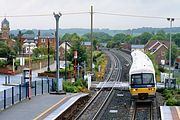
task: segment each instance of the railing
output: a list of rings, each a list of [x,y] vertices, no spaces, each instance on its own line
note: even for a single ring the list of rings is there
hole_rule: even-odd
[[[8,89],[3,90],[5,91],[0,91],[0,110],[3,110],[7,108],[8,107],[12,106],[12,105],[17,103],[23,100],[28,98],[28,93],[29,91],[28,86],[28,82],[24,82],[26,83],[18,85],[12,87]],[[31,82],[31,96],[35,96],[40,95],[47,93],[48,93],[53,90],[53,88],[54,80],[52,79],[47,78],[47,79],[38,80],[34,81]]]

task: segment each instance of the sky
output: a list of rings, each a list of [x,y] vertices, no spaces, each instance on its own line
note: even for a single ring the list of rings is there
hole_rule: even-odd
[[[169,22],[165,18],[169,17],[173,17],[176,19],[173,23],[173,27],[180,27],[180,0],[0,0],[0,22],[4,19],[5,15],[10,23],[10,29],[55,29],[55,20],[53,16],[53,12],[57,13],[61,11],[62,15],[59,22],[60,28],[90,28],[90,7],[92,4],[94,9],[93,22],[93,27],[103,29],[105,28],[122,30],[129,29],[145,27],[153,27],[158,28],[169,27]],[[128,15],[147,16],[164,17],[164,19],[141,18],[135,17],[128,17],[116,15],[108,15],[100,14],[97,12],[106,13],[123,14]],[[47,14],[50,16],[24,17],[16,17],[19,15],[43,15]],[[66,13],[78,13],[81,12],[85,12],[85,14],[71,14],[67,15]],[[17,16],[15,17],[9,17],[11,16]]]

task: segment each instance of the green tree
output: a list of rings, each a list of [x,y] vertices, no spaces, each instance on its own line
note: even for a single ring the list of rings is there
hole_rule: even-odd
[[[171,66],[173,64],[175,60],[178,56],[179,55],[178,51],[177,47],[178,49],[177,45],[173,44],[172,43],[171,56]],[[169,60],[169,49],[166,55],[167,60]]]
[[[179,48],[180,46],[180,33],[175,33],[177,34],[172,35],[172,39]]]
[[[85,61],[87,60],[87,58],[86,47],[81,45],[82,43],[82,38],[76,34],[74,33],[75,34],[71,34],[71,40],[72,46],[68,52],[67,59],[72,62],[74,62],[74,50],[78,51],[77,52],[77,57],[78,55],[77,59],[77,63],[81,63],[80,64]]]
[[[150,39],[155,40],[166,40],[167,38],[167,37],[166,33],[162,30],[159,31]]]
[[[148,32],[146,32],[142,33],[139,37],[140,37],[140,44],[146,44],[148,41],[149,40],[152,38],[152,34]]]

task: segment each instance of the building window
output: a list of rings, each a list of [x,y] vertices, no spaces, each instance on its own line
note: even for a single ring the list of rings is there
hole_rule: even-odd
[[[46,39],[41,39],[41,42],[44,43],[45,43]]]

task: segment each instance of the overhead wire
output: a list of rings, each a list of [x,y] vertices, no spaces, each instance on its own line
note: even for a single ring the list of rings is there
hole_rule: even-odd
[[[155,16],[147,16],[143,15],[127,14],[118,13],[110,12],[104,12],[94,11],[93,14],[109,15],[113,16],[128,17],[140,18],[149,19],[166,19],[170,17]],[[7,17],[11,18],[20,17],[44,17],[53,16],[53,12],[52,14],[31,14],[27,15],[29,14],[15,15],[0,15],[0,18]],[[90,12],[68,12],[70,13],[66,12],[68,13],[63,13],[61,14],[66,16],[71,15],[77,15],[86,14],[90,14]],[[172,17],[176,19],[174,20],[180,20],[180,18],[176,17]]]

